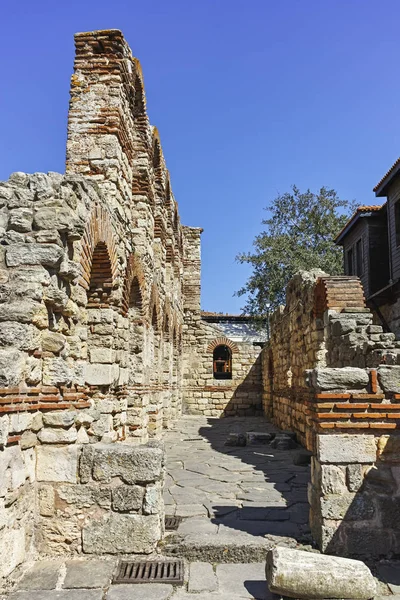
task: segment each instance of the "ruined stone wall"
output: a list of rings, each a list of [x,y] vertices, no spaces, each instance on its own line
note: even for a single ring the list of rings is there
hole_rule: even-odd
[[[354,277],[330,277],[320,272],[297,274],[288,285],[286,306],[278,310],[271,319],[271,341],[263,351],[264,411],[279,427],[295,431],[300,441],[311,450],[315,448],[315,433],[331,430],[344,430],[349,431],[363,429],[390,430],[397,427],[395,407],[392,413],[391,406],[395,404],[400,390],[400,345],[393,334],[383,333],[382,327],[373,324],[373,315],[365,306],[365,301],[359,280]],[[388,404],[386,411],[379,403]]]
[[[376,558],[398,554],[400,550],[399,536],[400,530],[400,436],[398,432],[381,436],[376,431],[375,434],[318,435],[316,456],[312,460],[312,483],[309,490],[309,497],[311,505],[310,522],[313,535],[322,551],[333,554]]]
[[[217,417],[222,416],[244,416],[262,414],[261,359],[261,348],[250,343],[233,342],[222,334],[221,330],[212,324],[201,320],[185,334],[185,341],[188,345],[188,355],[184,363],[183,398],[184,410],[189,414]],[[228,346],[232,353],[232,379],[218,380],[213,377],[213,349],[220,344]]]
[[[51,478],[43,478],[43,463],[56,472],[68,460],[70,480],[60,479],[64,484],[80,486],[78,461],[82,445],[117,442],[144,443],[150,437],[157,437],[181,412],[181,368],[184,295],[183,233],[157,130],[150,125],[147,115],[142,73],[120,31],[114,30],[78,34],[69,112],[66,175],[14,173],[0,188],[0,548],[9,548],[0,576],[5,576],[36,548],[31,541],[43,534],[43,547],[62,552],[70,542],[77,551],[76,518],[87,519],[83,498],[89,487],[69,492],[77,497],[76,506],[71,507]],[[55,518],[45,514],[37,521],[36,499],[47,481],[53,489]],[[118,521],[112,500],[95,500],[96,512],[111,523]],[[144,507],[135,509],[138,515],[148,516]],[[64,527],[58,533],[56,519],[61,518]],[[152,485],[157,480],[139,483]]]
[[[41,446],[38,450],[37,474],[39,515],[36,528],[36,543],[38,552],[42,555],[95,554],[120,554],[133,553],[148,554],[154,551],[164,532],[164,507],[162,497],[164,477],[164,450],[151,442],[146,445],[133,446],[125,444],[100,444],[57,447]]]
[[[234,342],[226,337],[218,326],[202,319],[200,305],[200,272],[201,262],[200,241],[201,229],[184,227],[184,305],[183,348],[183,380],[182,384],[183,410],[189,414],[217,417],[221,416],[250,415],[262,414],[261,347],[247,342]],[[232,379],[218,380],[213,378],[213,351],[219,344],[228,346],[232,353]]]
[[[319,272],[297,274],[288,285],[286,306],[278,311],[271,320],[271,341],[263,351],[264,411],[279,427],[295,431],[300,442],[313,452],[312,481],[309,491],[311,529],[322,551],[353,555],[384,555],[398,551],[398,526],[394,514],[399,508],[398,450],[400,426],[400,345],[393,334],[383,333],[382,327],[374,324],[372,312],[366,308],[360,281],[355,277],[331,277]]]
[[[395,334],[397,339],[400,339],[400,297],[396,301],[390,304],[385,304],[379,307],[380,311],[385,319],[389,326],[391,331]]]

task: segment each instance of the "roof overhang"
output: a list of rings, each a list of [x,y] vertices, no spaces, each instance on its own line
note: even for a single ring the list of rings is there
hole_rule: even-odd
[[[400,174],[400,157],[396,161],[379,182],[373,189],[377,197],[383,197],[387,195],[387,188],[390,183]]]
[[[384,208],[385,204],[379,207],[375,206],[371,207],[371,210],[367,210],[367,207],[360,207],[352,216],[346,224],[338,235],[334,239],[334,244],[340,245],[345,236],[352,230],[354,226],[358,223],[361,218],[367,218],[378,215],[380,211]]]

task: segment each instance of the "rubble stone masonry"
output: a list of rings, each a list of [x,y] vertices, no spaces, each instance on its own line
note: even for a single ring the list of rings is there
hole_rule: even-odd
[[[321,272],[301,272],[293,278],[287,287],[287,303],[273,315],[271,322],[271,341],[263,350],[264,411],[279,427],[295,431],[300,442],[313,452],[312,467],[312,481],[309,492],[311,526],[314,537],[323,551],[352,555],[386,555],[391,552],[399,552],[398,540],[400,501],[399,455],[400,433],[400,343],[393,334],[383,333],[382,327],[375,324],[371,311],[366,308],[361,284],[357,277],[330,277]]]
[[[218,326],[205,320],[202,316],[200,305],[200,269],[201,265],[200,246],[201,229],[190,229],[185,231],[184,245],[185,267],[184,274],[183,376],[182,388],[183,396],[183,410],[189,414],[213,417],[228,416],[241,416],[262,414],[261,346],[247,341],[234,342],[223,334]],[[213,377],[213,350],[219,345],[226,345],[232,353],[232,378],[218,380]]]
[[[126,552],[149,552],[162,535],[162,502],[159,496],[162,477],[154,473],[143,479],[134,476],[136,457],[161,453],[160,449],[132,446],[160,436],[162,429],[181,413],[182,333],[184,315],[185,243],[189,252],[191,229],[181,226],[157,130],[151,126],[147,115],[142,71],[119,30],[77,33],[74,72],[71,81],[66,174],[14,173],[0,187],[0,546],[8,550],[0,568],[0,576],[6,576],[25,558],[35,552],[110,552],[114,531],[123,532],[124,540],[114,539],[117,549]],[[132,463],[131,480],[117,472],[121,486],[112,490],[98,469],[83,482],[82,463],[90,449],[100,448],[97,454],[109,465],[120,450],[102,449],[103,445],[121,441]],[[96,528],[85,525],[90,515],[96,518]],[[135,505],[122,506],[129,496],[136,498]]]

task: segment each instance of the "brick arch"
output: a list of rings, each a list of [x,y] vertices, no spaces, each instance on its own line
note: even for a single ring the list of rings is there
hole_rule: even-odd
[[[136,57],[131,57],[135,68],[134,79],[134,116],[137,117],[146,114],[146,101],[144,85],[143,76],[142,70],[140,62]]]
[[[153,326],[157,332],[160,332],[162,327],[162,316],[159,298],[158,290],[156,284],[153,284],[151,291],[149,306],[148,315],[148,323],[153,325]]]
[[[101,260],[103,259],[106,264],[106,275],[112,287],[115,285],[118,274],[118,263],[116,245],[110,217],[108,213],[103,207],[96,205],[93,210],[87,223],[82,239],[82,247],[80,260],[81,268],[81,276],[79,282],[82,287],[88,292],[90,288],[92,275],[94,268],[96,272],[96,278],[101,274]]]
[[[233,352],[231,353],[235,353],[239,351],[237,344],[233,342],[226,337],[222,336],[215,339],[209,344],[207,348],[207,352],[212,353],[218,346],[223,345],[227,346]]]
[[[144,272],[140,261],[136,255],[132,253],[128,258],[124,282],[123,294],[121,312],[125,316],[126,316],[133,301],[132,293],[135,292],[136,296],[140,296],[140,313],[142,317],[144,313],[144,302],[146,286]],[[136,286],[134,290],[132,290],[132,285]]]
[[[174,321],[173,312],[171,308],[171,304],[169,298],[166,298],[163,313],[164,313],[163,320],[163,325],[162,327],[165,341],[170,341],[173,337],[173,331]]]

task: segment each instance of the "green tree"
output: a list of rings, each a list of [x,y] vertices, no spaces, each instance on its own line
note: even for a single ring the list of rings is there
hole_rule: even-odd
[[[340,199],[335,191],[322,187],[317,194],[308,190],[302,193],[296,186],[292,186],[291,191],[278,195],[266,209],[271,215],[261,223],[267,227],[253,242],[254,252],[238,254],[237,259],[240,263],[249,263],[253,268],[253,272],[244,286],[236,294],[240,296],[248,293],[247,302],[243,309],[246,314],[264,317],[268,311],[268,303],[272,308],[285,303],[285,288],[291,277],[300,270],[321,269],[331,275],[338,275],[343,272],[342,249],[334,244],[333,240],[344,225],[355,208],[354,203]]]

